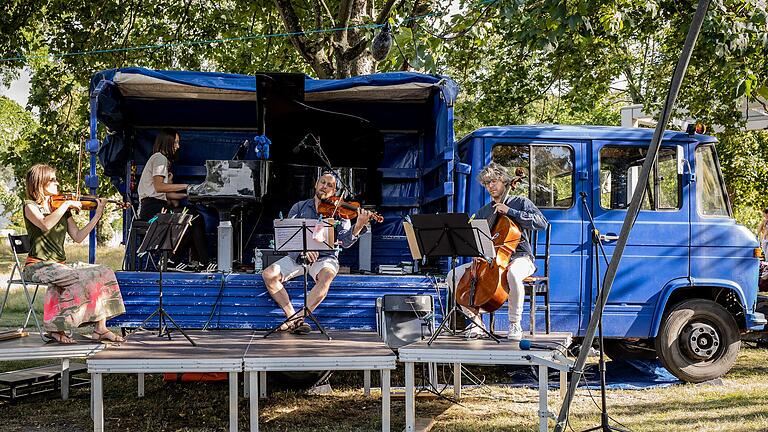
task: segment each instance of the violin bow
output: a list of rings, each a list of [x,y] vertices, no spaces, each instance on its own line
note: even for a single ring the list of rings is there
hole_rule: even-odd
[[[76,198],[80,199],[81,195],[81,180],[82,162],[83,146],[84,142],[84,138],[81,134],[80,138],[80,142],[78,154],[78,162],[77,177],[77,181],[75,190]]]

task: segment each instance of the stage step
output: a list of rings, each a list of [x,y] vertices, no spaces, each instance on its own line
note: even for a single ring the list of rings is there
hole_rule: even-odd
[[[35,367],[0,373],[0,385],[7,387],[0,389],[0,398],[13,402],[20,397],[47,392],[57,391],[59,389],[61,377],[61,364],[52,364],[48,365]],[[87,366],[84,364],[71,362],[70,365],[70,376],[87,373]],[[76,381],[72,381],[70,385],[71,387],[89,382],[89,379],[81,379]]]

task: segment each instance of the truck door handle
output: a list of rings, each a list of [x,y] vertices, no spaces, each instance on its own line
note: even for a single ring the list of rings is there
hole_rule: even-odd
[[[610,242],[615,241],[619,239],[619,236],[614,234],[600,234],[598,239],[602,242]]]

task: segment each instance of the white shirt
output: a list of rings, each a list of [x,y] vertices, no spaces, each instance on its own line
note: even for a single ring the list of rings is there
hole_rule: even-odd
[[[161,152],[156,152],[148,159],[143,169],[138,185],[139,200],[150,197],[156,198],[167,202],[166,193],[161,193],[156,191],[154,185],[154,176],[163,176],[163,183],[168,183],[169,165],[168,160]]]

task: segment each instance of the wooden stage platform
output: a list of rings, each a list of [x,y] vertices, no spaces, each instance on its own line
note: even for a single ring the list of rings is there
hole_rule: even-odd
[[[332,331],[333,340],[327,340],[320,332],[302,336],[282,333],[274,334],[265,339],[262,334],[249,331],[192,331],[188,333],[198,346],[192,346],[181,334],[175,333],[170,341],[154,332],[146,331],[130,335],[127,342],[116,347],[98,353],[87,360],[88,370],[92,376],[92,393],[94,432],[105,431],[103,397],[103,373],[139,373],[139,395],[143,395],[143,373],[224,372],[229,373],[229,399],[230,431],[238,431],[238,372],[245,372],[247,377],[250,412],[250,431],[258,431],[258,398],[265,393],[264,385],[267,371],[346,370],[380,370],[382,378],[382,430],[388,431],[390,426],[389,391],[390,371],[396,367],[396,356],[374,332]]]
[[[457,336],[441,335],[430,346],[427,341],[421,341],[399,348],[399,361],[405,364],[405,390],[406,432],[415,431],[415,402],[414,367],[415,363],[454,363],[454,398],[459,401],[461,393],[461,364],[500,365],[522,365],[539,366],[539,430],[543,432],[548,430],[549,412],[547,402],[548,378],[548,369],[552,368],[560,371],[561,400],[566,387],[566,373],[573,363],[565,355],[565,351],[571,340],[571,333],[552,333],[550,334],[524,335],[524,338],[534,343],[544,345],[553,349],[539,349],[521,350],[518,341],[502,340],[498,343],[489,339],[466,340]]]
[[[92,356],[106,348],[106,344],[94,341],[77,333],[74,336],[76,344],[63,345],[53,342],[45,343],[37,332],[24,337],[0,341],[0,361],[48,360],[61,360],[61,380],[60,384],[61,396],[63,400],[68,400],[70,384],[70,360],[74,358],[86,358]]]
[[[561,371],[561,387],[565,388],[562,372],[568,370],[572,362],[557,350],[520,350],[518,343],[504,340],[498,344],[490,340],[467,340],[458,337],[443,335],[430,346],[424,340],[399,348],[399,359],[374,332],[348,331],[330,331],[331,341],[318,332],[302,336],[278,332],[265,339],[262,332],[242,330],[189,331],[198,346],[193,346],[179,333],[174,333],[172,339],[157,336],[156,330],[129,334],[127,342],[119,345],[95,343],[80,336],[75,345],[44,344],[37,335],[0,342],[0,360],[23,360],[47,358],[62,359],[68,369],[70,358],[85,357],[91,378],[91,394],[94,431],[104,431],[103,374],[138,374],[138,396],[144,395],[144,373],[225,372],[229,374],[229,405],[230,431],[238,431],[238,373],[245,373],[244,396],[249,397],[250,431],[259,431],[258,416],[259,398],[266,395],[266,372],[271,371],[364,370],[365,393],[369,394],[371,370],[381,373],[382,420],[381,430],[390,431],[390,375],[398,360],[406,365],[406,430],[413,430],[415,419],[414,363],[450,363],[454,365],[454,389],[456,398],[460,398],[462,363],[491,365],[510,364],[525,364],[539,367],[540,411],[540,429],[546,430],[548,412],[547,403],[547,369],[553,368]],[[552,342],[557,347],[570,344],[570,334],[560,333],[548,335],[525,336],[530,340],[543,343]]]

